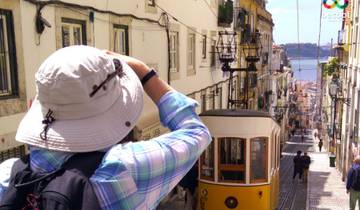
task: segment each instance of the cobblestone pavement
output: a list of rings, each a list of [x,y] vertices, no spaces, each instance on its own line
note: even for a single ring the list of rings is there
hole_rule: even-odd
[[[296,135],[289,140],[286,144],[283,150],[282,155],[280,166],[280,188],[278,208],[280,210],[306,210],[306,205],[307,185],[297,178],[297,176],[295,180],[292,179],[293,173],[293,159],[296,154],[298,150],[305,152],[305,151],[310,152],[313,150],[313,143],[311,137],[311,132],[309,131],[305,137],[304,142],[301,141],[300,135]]]
[[[342,182],[340,173],[334,168],[329,167],[329,157],[327,152],[314,152],[310,154],[312,161],[309,173],[309,179],[308,202],[309,210],[344,210],[349,209],[349,197],[346,193],[345,183]]]

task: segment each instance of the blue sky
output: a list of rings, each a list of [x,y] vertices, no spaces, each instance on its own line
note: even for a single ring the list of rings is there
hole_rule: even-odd
[[[273,16],[273,20],[275,24],[273,35],[274,35],[274,40],[276,44],[293,43],[297,43],[297,19],[296,0],[268,0],[267,9]],[[300,31],[300,42],[305,43],[303,42],[317,43],[318,41],[320,10],[321,0],[299,0]],[[322,29],[321,38],[321,44],[329,44],[332,37],[335,43],[337,40],[337,34],[341,27],[342,10],[337,8],[327,9],[323,7]]]

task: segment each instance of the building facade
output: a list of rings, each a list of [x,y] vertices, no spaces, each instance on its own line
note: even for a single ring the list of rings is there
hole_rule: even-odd
[[[214,0],[195,1],[191,0],[146,0],[134,1],[130,0],[122,1],[67,0],[59,1],[7,0],[0,0],[0,161],[9,157],[21,155],[25,152],[25,147],[18,144],[14,139],[18,124],[24,115],[36,93],[34,79],[35,73],[42,62],[52,53],[60,48],[72,45],[88,45],[103,49],[110,50],[138,58],[157,70],[160,77],[179,91],[197,100],[200,105],[196,110],[200,112],[209,109],[222,108],[226,107],[227,98],[227,78],[223,77],[215,51],[218,31],[225,29],[218,25],[218,12],[219,4],[227,3]],[[156,108],[146,95],[143,114],[134,131],[134,138],[138,140],[151,138],[167,131],[160,125]]]
[[[273,23],[272,16],[266,9],[266,2],[263,0],[246,0],[242,1],[236,1],[234,13],[235,18],[234,23],[234,30],[238,32],[239,36],[238,37],[239,42],[238,49],[238,68],[247,69],[238,74],[242,89],[239,97],[244,103],[239,104],[239,107],[244,108],[258,110],[258,98],[262,96],[265,92],[270,90],[270,83],[271,65],[272,43],[273,42],[272,33],[274,24]],[[255,60],[254,66],[251,66],[251,61],[248,60]]]
[[[360,58],[360,50],[359,45],[360,41],[359,30],[360,23],[359,22],[359,12],[360,6],[358,1],[350,1],[349,5],[344,12],[345,14],[345,18],[343,22],[342,28],[339,34],[339,38],[338,43],[340,46],[338,57],[340,62],[339,71],[340,71],[341,89],[341,95],[344,99],[348,99],[345,104],[341,101],[336,104],[342,112],[338,119],[341,126],[338,132],[340,138],[337,139],[337,147],[339,156],[338,161],[338,169],[343,173],[343,180],[346,180],[346,174],[352,163],[354,156],[359,155],[359,117],[360,103],[359,99],[360,89],[359,80]]]

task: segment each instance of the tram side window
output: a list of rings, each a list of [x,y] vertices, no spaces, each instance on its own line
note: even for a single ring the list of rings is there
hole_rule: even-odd
[[[203,153],[200,158],[200,177],[201,179],[214,180],[214,137],[213,140],[211,143]]]
[[[246,164],[245,157],[246,146],[245,145],[246,139],[238,138],[219,138],[219,148],[218,146],[219,152],[219,181],[226,182],[234,182],[245,183],[245,162]]]
[[[267,172],[268,158],[267,160],[268,155],[267,148],[268,142],[268,138],[264,137],[259,137],[255,138],[251,138],[251,144],[250,146],[251,150],[250,159],[251,157],[250,164],[250,179],[252,183],[262,182],[266,182],[267,180]]]

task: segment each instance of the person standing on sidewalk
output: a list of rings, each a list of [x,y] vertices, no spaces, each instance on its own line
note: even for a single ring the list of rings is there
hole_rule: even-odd
[[[320,138],[318,145],[320,153],[321,152],[323,144],[322,138],[321,140]]]
[[[311,161],[310,157],[308,156],[307,152],[304,152],[304,155],[302,156],[303,168],[303,180],[305,184],[307,181],[309,168]]]
[[[301,155],[302,152],[301,151],[297,151],[297,155],[295,156],[293,160],[294,166],[293,181],[298,173],[299,175],[299,180],[301,180],[303,172],[303,163]]]
[[[360,156],[358,155],[355,159],[353,164],[348,173],[347,178],[346,189],[348,194],[350,194],[350,210],[355,210],[356,202],[359,201],[359,210],[360,208]]]

